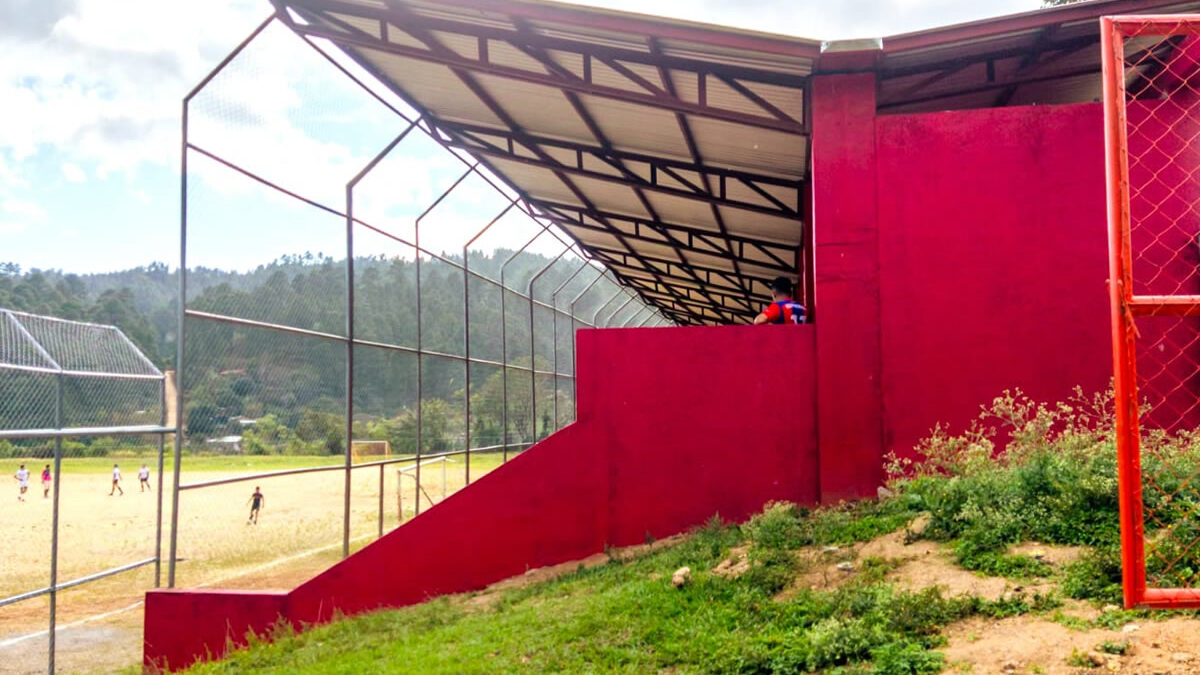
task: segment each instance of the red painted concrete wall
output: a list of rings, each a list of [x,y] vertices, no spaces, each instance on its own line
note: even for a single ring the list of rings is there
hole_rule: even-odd
[[[298,625],[329,620],[335,612],[353,613],[420,602],[435,595],[472,590],[531,568],[564,562],[602,551],[605,545],[627,545],[684,531],[717,513],[729,520],[742,520],[773,498],[812,504],[818,501],[815,417],[814,330],[807,326],[586,330],[577,336],[578,421],[307,583],[286,594],[168,591],[147,594],[144,655],[146,666],[183,667],[206,655],[221,656],[228,636],[239,644],[249,629],[263,635],[280,618]]]
[[[1077,384],[1090,393],[1105,388],[1111,376],[1111,348],[1106,285],[1107,257],[1102,112],[1100,105],[1035,106],[882,117],[877,120],[878,209],[885,445],[903,456],[940,421],[960,430],[1001,390],[1019,387],[1035,399],[1052,402],[1066,398]]]
[[[589,437],[607,449],[609,526],[607,541],[614,545],[628,545],[671,534],[719,513],[727,520],[741,521],[774,498],[814,504],[818,499],[814,386],[813,327],[780,325],[579,332],[578,376],[580,421],[590,429]]]
[[[146,666],[167,665],[178,668],[202,659],[218,658],[225,653],[227,645],[244,646],[250,633],[264,637],[279,618],[287,616],[287,594],[283,592],[219,591],[197,592],[182,590],[161,590],[147,593],[145,608],[144,635],[144,662]]]
[[[875,75],[869,73],[849,75],[825,75],[814,77],[812,87],[812,161],[813,183],[815,326],[817,331],[819,448],[821,455],[820,487],[823,500],[829,502],[871,494],[881,482],[883,446],[880,331],[879,238],[876,200]]]

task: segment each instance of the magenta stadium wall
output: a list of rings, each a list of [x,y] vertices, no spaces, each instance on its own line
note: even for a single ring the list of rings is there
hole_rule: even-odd
[[[816,76],[813,81],[813,208],[816,304],[813,326],[675,328],[584,331],[577,336],[578,422],[310,581],[286,593],[155,591],[146,598],[145,658],[147,666],[181,667],[266,630],[279,618],[300,626],[346,614],[415,603],[434,595],[471,590],[522,571],[689,529],[716,514],[741,520],[772,499],[786,499],[808,504],[872,495],[882,480],[884,454],[913,455],[913,445],[939,422],[961,430],[998,392],[1018,387],[1039,400],[1061,400],[1077,385],[1091,392],[1106,387],[1112,369],[1107,305],[1102,116],[1099,104],[1006,108],[877,118],[873,74]]]

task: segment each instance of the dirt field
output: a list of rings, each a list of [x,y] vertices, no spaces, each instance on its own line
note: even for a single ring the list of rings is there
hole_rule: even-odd
[[[341,558],[344,472],[332,471],[256,480],[181,492],[176,585],[180,587],[291,588]],[[156,491],[140,492],[136,474],[143,459],[120,459],[125,495],[109,496],[111,460],[65,460],[60,491],[59,583],[155,556]],[[155,569],[152,565],[63,591],[58,596],[57,664],[61,672],[103,672],[139,662],[143,592],[154,587]],[[15,480],[0,497],[0,522],[4,523],[6,550],[0,561],[0,598],[47,586],[50,556],[51,500],[43,498],[40,481],[34,480],[25,502],[18,502]],[[49,602],[45,596],[0,607],[0,672],[45,672]],[[353,550],[370,542],[379,532],[380,469],[369,467],[352,471],[351,540]],[[285,468],[285,462],[248,462],[260,458],[184,459],[182,484],[187,484]],[[398,525],[398,470],[403,464],[384,467],[383,524],[385,533]],[[443,499],[442,464],[422,466],[422,509]],[[461,457],[445,465],[445,495],[462,488],[465,482]],[[266,501],[257,525],[247,524],[249,495],[260,485]],[[474,456],[470,468],[473,481],[499,464],[500,457]],[[405,476],[402,494],[405,518],[411,518],[416,497],[415,479]],[[168,556],[171,491],[169,481],[164,492],[163,557]],[[338,458],[294,458],[302,467]],[[35,478],[44,462],[26,461]],[[167,569],[164,562],[161,581],[166,585]],[[14,471],[21,460],[8,460],[10,465]]]

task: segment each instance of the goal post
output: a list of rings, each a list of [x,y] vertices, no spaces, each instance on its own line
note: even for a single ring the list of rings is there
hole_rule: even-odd
[[[453,459],[443,456],[417,462],[403,466],[397,468],[397,512],[399,521],[404,522],[404,499],[406,478],[413,480],[410,487],[413,491],[414,505],[414,516],[420,513],[420,501],[423,497],[430,507],[446,499],[449,493],[448,482],[448,464],[455,463]],[[419,469],[429,467],[436,464],[440,464],[440,498],[436,501],[427,488],[428,483],[435,482],[423,477]]]
[[[391,458],[391,453],[390,442],[386,440],[364,439],[362,440],[351,440],[351,459],[353,463],[357,463],[365,461],[373,461],[387,459]]]

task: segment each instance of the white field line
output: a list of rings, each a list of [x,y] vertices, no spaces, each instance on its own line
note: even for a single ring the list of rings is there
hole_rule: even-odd
[[[203,588],[219,584],[232,579],[250,575],[340,546],[340,542],[301,552],[297,554],[274,560],[252,568],[228,575],[196,585],[194,588]],[[143,601],[138,601],[123,608],[94,615],[66,624],[56,626],[56,634],[91,622],[100,621],[110,617],[128,612],[142,606]],[[0,649],[4,649],[28,640],[48,635],[49,628],[0,641]],[[353,538],[349,541],[354,543],[373,536],[369,534]]]
[[[138,601],[127,607],[92,616],[67,624],[56,626],[56,632],[60,632],[90,622],[102,620],[109,617],[130,611],[142,605],[143,601]],[[8,639],[0,642],[0,649],[6,648],[13,645],[35,638],[48,635],[49,631],[47,628],[36,632]]]
[[[322,546],[268,562],[258,566],[221,577],[194,586],[194,588],[206,588],[232,579],[250,575],[290,562],[319,553],[323,551],[341,546],[341,541],[333,544]],[[352,543],[375,536],[371,533],[350,539]]]

